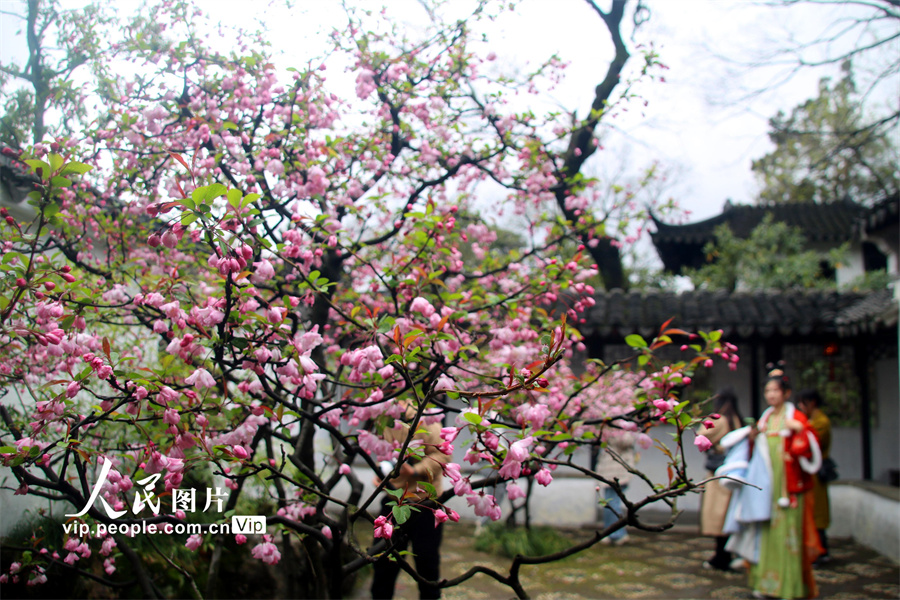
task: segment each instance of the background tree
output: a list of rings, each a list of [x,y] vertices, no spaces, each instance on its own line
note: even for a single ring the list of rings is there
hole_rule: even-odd
[[[4,113],[0,118],[0,142],[10,147],[18,149],[41,142],[48,133],[55,135],[78,129],[88,117],[88,96],[95,88],[81,86],[83,71],[90,70],[95,77],[103,76],[104,63],[98,55],[108,27],[113,21],[110,11],[92,3],[82,9],[64,9],[57,0],[26,0],[23,11],[10,10],[13,4],[4,6],[3,14],[18,21],[27,43],[26,61],[21,65],[12,60],[0,63],[0,90],[5,98]],[[52,106],[53,120],[47,118]]]
[[[761,182],[759,201],[764,204],[791,202],[812,202],[823,203],[850,200],[862,203],[870,203],[900,190],[900,149],[893,140],[895,129],[885,129],[885,121],[868,123],[855,85],[851,67],[848,61],[843,66],[843,77],[832,85],[830,78],[823,78],[819,85],[819,95],[795,107],[788,116],[781,111],[770,120],[770,139],[776,147],[773,151],[752,163],[752,168]]]
[[[835,289],[836,283],[831,273],[846,251],[844,247],[822,252],[808,249],[805,237],[799,229],[790,227],[782,222],[774,222],[772,215],[767,215],[746,239],[736,237],[727,225],[720,225],[714,230],[715,240],[704,247],[708,263],[698,269],[686,269],[685,274],[697,289],[721,289],[732,291],[743,289],[757,290],[802,288]]]

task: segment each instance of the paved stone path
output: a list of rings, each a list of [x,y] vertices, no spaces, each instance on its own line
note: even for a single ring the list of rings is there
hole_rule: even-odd
[[[627,599],[723,599],[751,597],[745,573],[725,573],[703,569],[702,562],[712,553],[713,539],[696,537],[693,528],[684,527],[664,534],[630,533],[630,543],[620,547],[597,546],[558,563],[523,567],[525,589],[536,600]],[[833,561],[816,571],[821,598],[845,599],[900,599],[900,565],[851,540],[831,539]],[[488,564],[502,572],[509,560],[472,550],[473,532],[471,526],[446,528],[442,556],[442,573],[446,578],[459,574],[476,564]],[[461,587],[444,590],[444,599],[494,600],[514,597],[510,590],[480,573]],[[397,588],[397,598],[418,598],[415,582],[402,573]],[[354,597],[366,599],[368,591],[367,577]],[[567,531],[566,535],[583,538],[589,534]]]

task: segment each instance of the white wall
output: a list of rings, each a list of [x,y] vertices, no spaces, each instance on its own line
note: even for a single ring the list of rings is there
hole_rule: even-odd
[[[843,485],[837,484],[829,486],[829,493],[832,521],[828,531],[828,536],[851,538],[900,563],[900,503],[896,500],[854,485]]]
[[[877,361],[875,367],[876,373],[877,389],[873,390],[877,404],[877,417],[874,421],[872,431],[872,479],[882,483],[889,483],[889,470],[900,469],[900,388],[897,359],[886,359]]]

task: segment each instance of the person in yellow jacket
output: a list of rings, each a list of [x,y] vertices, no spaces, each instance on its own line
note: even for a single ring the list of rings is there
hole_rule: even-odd
[[[798,392],[798,407],[807,417],[810,424],[817,436],[822,453],[823,461],[830,457],[831,436],[831,423],[829,418],[821,409],[823,401],[819,393],[814,390],[808,389]],[[819,475],[814,475],[815,482],[813,490],[814,504],[813,513],[816,527],[824,553],[816,562],[818,564],[830,561],[826,531],[830,524],[830,504],[828,496],[827,482],[823,481]]]
[[[429,508],[438,508],[428,499],[428,493],[419,487],[419,482],[426,482],[432,485],[438,497],[443,491],[443,467],[450,459],[442,450],[441,423],[419,420],[410,445],[421,445],[419,452],[421,458],[406,456],[399,469],[396,477],[390,480],[390,485],[395,489],[408,491],[407,502],[412,498],[423,509],[413,512],[405,524],[393,529],[392,541],[397,551],[403,551],[411,541],[415,559],[416,571],[424,578],[430,581],[439,581],[440,549],[443,525]],[[396,580],[400,570],[399,564],[385,557],[374,563],[374,573],[371,589],[372,599],[393,598]],[[403,417],[395,420],[394,427],[384,429],[383,438],[396,446],[405,443],[417,412],[412,402],[400,401],[405,410]],[[441,588],[419,582],[420,599],[435,599],[441,596]],[[382,518],[391,515],[391,506],[387,503],[395,498],[387,495],[381,511]],[[380,484],[381,478],[376,476],[375,485]],[[392,465],[384,470],[394,469]]]

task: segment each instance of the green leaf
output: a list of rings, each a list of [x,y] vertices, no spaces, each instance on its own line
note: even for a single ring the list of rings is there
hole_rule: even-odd
[[[238,129],[238,125],[234,123],[229,121],[224,121],[221,127],[225,130],[229,130]]]
[[[2,260],[2,264],[7,264],[13,261],[13,259],[24,259],[26,255],[13,251],[4,253]]]
[[[50,165],[43,161],[35,159],[29,159],[24,161],[24,162],[32,168],[33,172],[43,179],[44,178],[49,177],[52,171]]]
[[[251,204],[257,200],[262,196],[257,193],[252,193],[246,195],[241,202],[241,208],[244,208]]]
[[[65,165],[65,166],[59,174],[64,176],[72,174],[76,174],[80,175],[89,172],[94,168],[92,166],[79,162],[74,161]]]
[[[208,203],[223,195],[227,192],[227,187],[219,183],[215,183],[208,186],[202,186],[196,189],[192,192],[191,197],[198,205]]]
[[[648,346],[646,342],[643,337],[637,334],[631,334],[625,337],[625,341],[628,346],[635,348],[645,348]]]
[[[48,158],[50,163],[51,170],[54,172],[58,171],[64,165],[65,159],[60,155],[55,153],[51,153]]]
[[[238,188],[233,188],[228,190],[227,197],[229,205],[235,208],[240,208],[241,204],[242,197],[242,193]]]
[[[403,494],[403,490],[391,489],[384,489],[384,491],[390,495],[395,497],[399,499],[400,498],[401,498]]]
[[[71,186],[72,182],[67,178],[59,176],[54,176],[50,182],[53,187],[60,188],[67,187]]]
[[[468,412],[470,413],[463,413],[463,418],[469,422],[477,425],[481,423],[483,419],[481,415],[474,413]]]
[[[392,511],[395,521],[398,525],[402,525],[404,523],[409,519],[411,515],[411,511],[409,507],[404,505],[393,506]]]

